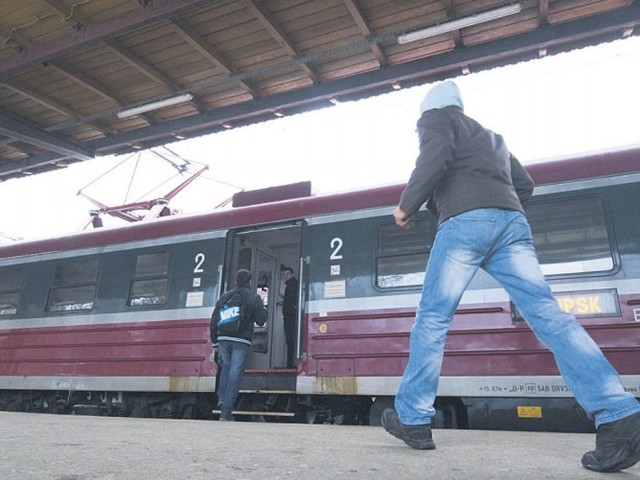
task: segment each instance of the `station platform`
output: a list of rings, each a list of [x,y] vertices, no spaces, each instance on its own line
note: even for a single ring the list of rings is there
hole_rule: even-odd
[[[601,474],[585,470],[580,463],[581,454],[594,447],[595,434],[579,434],[459,430],[433,430],[437,449],[432,451],[413,450],[386,433],[381,427],[244,422],[145,419],[0,412],[0,479],[7,480],[145,480],[251,479],[267,480],[384,479],[494,480],[535,479],[571,480],[611,478],[640,479],[640,464],[622,473]]]

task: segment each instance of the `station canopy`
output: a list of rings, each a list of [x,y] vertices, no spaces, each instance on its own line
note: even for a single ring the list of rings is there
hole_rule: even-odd
[[[496,0],[12,0],[0,1],[0,180],[42,172],[99,156],[126,153],[327,106],[337,102],[363,98],[411,86],[634,35],[640,22],[640,0],[521,0],[515,3]]]

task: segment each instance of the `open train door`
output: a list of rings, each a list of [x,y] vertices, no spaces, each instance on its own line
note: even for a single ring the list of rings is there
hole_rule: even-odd
[[[234,231],[231,240],[232,246],[232,254],[228,272],[228,286],[232,287],[235,274],[240,267],[251,271],[253,279],[252,288],[264,299],[268,312],[268,322],[262,327],[255,324],[251,357],[247,361],[246,370],[258,370],[268,375],[270,370],[291,370],[291,374],[295,375],[295,370],[287,367],[287,349],[282,310],[282,297],[284,290],[282,270],[287,267],[292,268],[297,278],[300,271],[300,242],[302,234],[302,225],[299,221],[283,225]],[[301,328],[298,322],[296,328],[295,357],[299,356]],[[300,291],[304,290],[304,283],[300,282]],[[299,314],[302,309],[298,308]],[[266,387],[262,384],[261,389]]]
[[[261,296],[267,308],[267,321],[264,326],[254,325],[254,333],[252,341],[252,350],[246,365],[246,369],[268,369],[273,367],[273,332],[275,328],[274,321],[278,293],[277,284],[279,276],[278,268],[279,264],[277,253],[270,250],[268,246],[251,239],[251,232],[236,232],[234,240],[233,258],[229,272],[229,289],[234,286],[235,273],[240,269],[245,269],[251,272],[252,276],[251,288]]]
[[[277,254],[263,245],[255,245],[255,267],[252,273],[257,293],[262,297],[267,309],[267,321],[264,326],[254,325],[254,333],[252,343],[252,355],[247,364],[247,368],[254,369],[271,369],[277,364],[277,352],[275,338],[278,326],[276,316],[279,273],[279,260]]]

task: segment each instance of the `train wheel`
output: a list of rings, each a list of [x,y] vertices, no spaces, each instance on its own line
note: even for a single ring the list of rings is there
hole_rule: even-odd
[[[381,419],[382,413],[385,409],[390,408],[394,408],[394,397],[385,396],[383,397],[376,397],[371,406],[369,412],[369,424],[373,426],[381,426]]]

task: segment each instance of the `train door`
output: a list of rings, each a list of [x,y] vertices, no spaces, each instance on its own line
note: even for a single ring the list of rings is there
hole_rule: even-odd
[[[300,249],[301,227],[299,223],[281,226],[233,232],[231,256],[228,273],[228,286],[233,285],[233,278],[238,269],[243,268],[251,271],[253,279],[252,285],[255,290],[264,300],[268,310],[268,320],[264,327],[255,326],[251,356],[247,362],[246,368],[250,370],[287,369],[287,348],[282,311],[282,298],[284,291],[282,270],[288,266],[298,273],[300,262]]]
[[[254,333],[252,343],[252,354],[245,367],[251,369],[267,369],[273,366],[273,333],[276,326],[274,322],[277,288],[273,288],[278,282],[278,255],[266,246],[243,238],[239,252],[237,268],[232,271],[242,268],[252,271],[252,286],[262,298],[267,308],[267,322],[264,326],[254,325]]]

